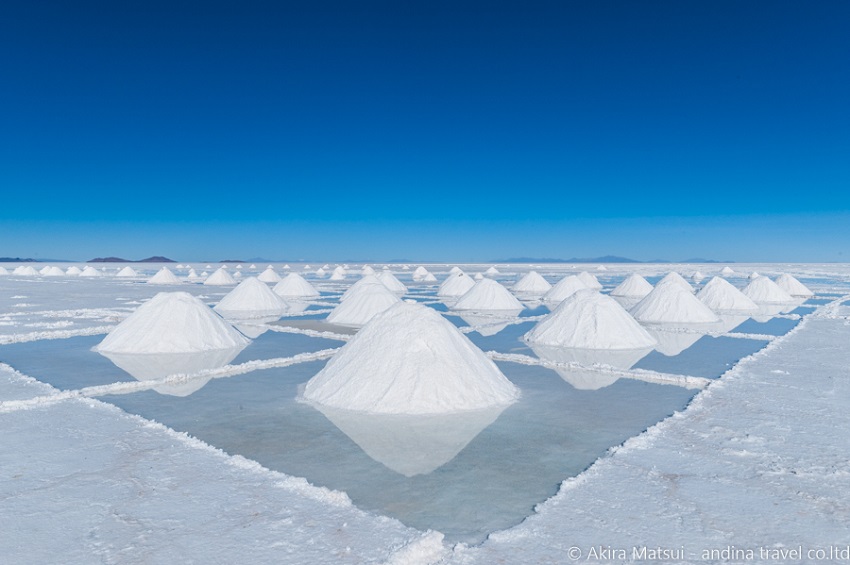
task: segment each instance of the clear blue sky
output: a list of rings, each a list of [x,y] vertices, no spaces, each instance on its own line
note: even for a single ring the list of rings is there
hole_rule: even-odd
[[[850,1],[577,2],[362,1],[237,2],[4,0],[0,8],[0,255],[87,259],[99,254],[138,258],[158,253],[182,260],[252,257],[483,260],[511,256],[564,257],[616,254],[641,259],[703,257],[744,261],[850,261],[850,190]]]

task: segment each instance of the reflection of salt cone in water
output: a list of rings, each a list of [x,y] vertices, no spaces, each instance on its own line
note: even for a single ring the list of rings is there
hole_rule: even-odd
[[[724,333],[729,332],[740,325],[750,317],[747,315],[725,314],[718,314],[721,320],[721,322],[714,331]]]
[[[610,366],[619,369],[629,369],[641,359],[651,352],[652,348],[624,350],[602,350],[554,347],[530,343],[530,347],[541,360],[556,363],[575,363],[588,366],[598,364]],[[550,367],[577,390],[595,390],[609,386],[618,380],[619,375],[595,371],[590,371],[565,367],[561,368]]]
[[[229,321],[233,323],[235,328],[239,330],[244,335],[252,339],[255,339],[269,330],[268,324],[279,320],[280,316],[267,316],[269,317],[251,319],[247,320],[229,319]]]
[[[428,474],[452,460],[482,431],[497,419],[506,406],[501,406],[458,413],[431,415],[373,414],[328,407],[317,404],[313,406],[320,411],[338,428],[360,447],[369,457],[396,472],[408,477]]]
[[[696,343],[704,334],[693,331],[677,331],[685,328],[656,326],[656,327],[649,326],[645,329],[656,339],[658,343],[655,348],[658,352],[666,356],[676,356]]]
[[[510,322],[514,320],[521,310],[516,310],[493,311],[489,311],[485,314],[481,313],[462,313],[459,317],[472,327],[476,327],[476,332],[483,336],[491,336],[497,334],[508,326]]]
[[[161,379],[171,375],[190,375],[206,370],[214,369],[227,365],[241,352],[244,346],[193,353],[171,353],[145,354],[100,352],[118,367],[140,381]],[[190,395],[204,386],[211,378],[194,378],[157,386],[152,389],[161,394],[183,397]]]

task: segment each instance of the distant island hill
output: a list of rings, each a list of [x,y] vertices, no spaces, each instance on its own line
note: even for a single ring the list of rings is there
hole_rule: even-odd
[[[100,257],[85,261],[88,263],[174,263],[177,261],[161,256],[153,256],[139,260],[132,260],[116,257]]]
[[[698,263],[702,264],[723,263],[734,263],[735,261],[722,261],[700,258],[694,258],[677,261],[672,261],[664,259],[657,259],[645,261],[610,255],[593,258],[572,258],[568,259],[520,257],[497,259],[492,259],[486,263],[552,264],[559,263],[657,263]],[[144,259],[133,260],[117,257],[99,257],[86,261],[86,263],[176,263],[175,260],[162,256],[153,256]],[[41,259],[13,257],[0,257],[0,263],[51,262],[77,262],[72,260],[62,259]],[[217,262],[222,263],[273,262],[316,262],[302,259],[296,260],[272,260],[261,258],[253,258],[248,260],[234,259],[227,259]],[[434,261],[418,261],[406,259],[393,259],[388,263],[429,263]],[[384,262],[379,260],[346,260],[345,262],[359,263]]]

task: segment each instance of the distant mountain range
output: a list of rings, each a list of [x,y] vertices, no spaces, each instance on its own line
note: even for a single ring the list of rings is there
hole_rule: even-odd
[[[722,263],[734,263],[734,261],[720,261],[707,259],[697,258],[688,259],[680,261],[673,261],[662,259],[658,259],[647,261],[643,261],[622,257],[609,255],[595,258],[572,258],[568,259],[550,258],[535,258],[523,257],[491,260],[490,263]]]
[[[86,262],[91,263],[174,263],[177,261],[161,256],[154,256],[139,260],[132,260],[116,257],[95,258]]]

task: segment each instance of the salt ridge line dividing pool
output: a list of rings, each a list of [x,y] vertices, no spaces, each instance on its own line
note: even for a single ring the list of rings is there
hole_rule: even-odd
[[[713,379],[657,372],[643,369],[634,369],[624,370],[605,365],[583,365],[579,363],[555,362],[543,360],[520,354],[507,354],[494,351],[484,353],[493,360],[550,368],[564,368],[585,371],[589,371],[657,384],[673,385],[691,389],[704,389]]]
[[[53,404],[70,398],[93,397],[121,394],[128,394],[148,390],[165,385],[181,384],[198,379],[210,379],[225,378],[244,374],[258,370],[285,367],[332,357],[341,348],[332,348],[310,353],[297,354],[291,357],[249,361],[238,365],[228,365],[215,369],[211,369],[189,374],[176,374],[153,380],[121,382],[67,391],[58,391],[52,394],[40,396],[31,399],[0,402],[0,413],[5,413]]]
[[[22,343],[34,341],[61,339],[65,339],[75,337],[99,335],[108,333],[116,326],[95,326],[97,327],[84,328],[73,330],[60,330],[50,331],[32,332],[21,334],[0,335],[0,345],[4,345],[16,343]]]

